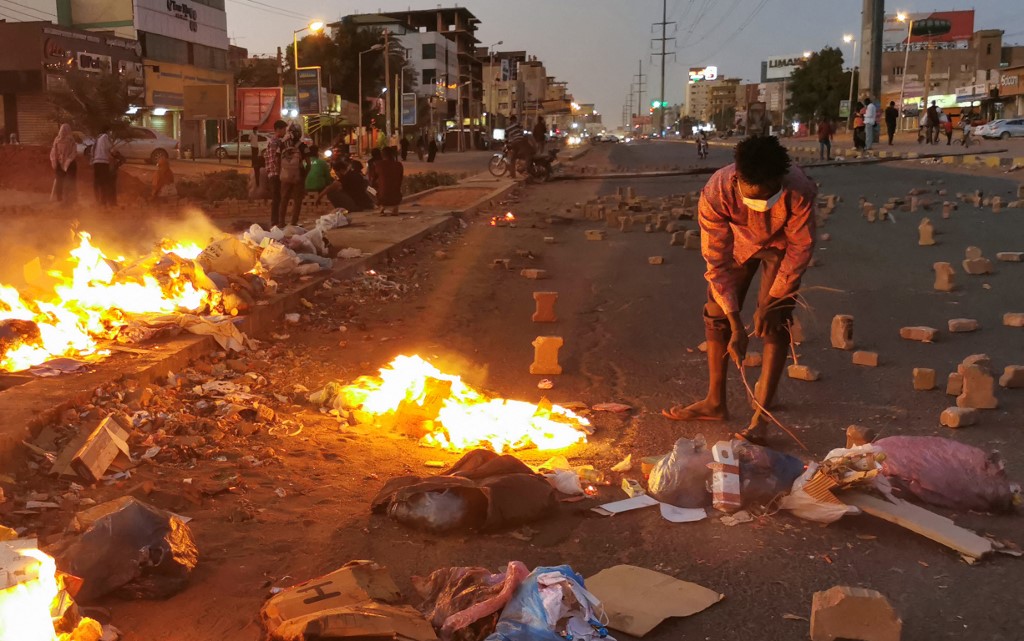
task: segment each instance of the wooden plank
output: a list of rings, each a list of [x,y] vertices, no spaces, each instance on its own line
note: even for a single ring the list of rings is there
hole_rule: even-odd
[[[897,498],[895,503],[866,494],[857,492],[843,492],[842,499],[846,504],[858,507],[866,513],[900,526],[933,540],[972,558],[981,558],[994,550],[991,541],[955,524],[952,520]]]

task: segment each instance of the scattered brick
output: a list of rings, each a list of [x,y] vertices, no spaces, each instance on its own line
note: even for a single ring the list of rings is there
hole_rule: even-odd
[[[1024,262],[1024,252],[999,252],[995,255],[997,260],[1003,262]]]
[[[795,364],[788,366],[787,371],[788,376],[793,379],[812,382],[820,379],[820,373],[816,370],[808,366]]]
[[[532,321],[538,323],[552,323],[558,320],[555,310],[555,306],[558,296],[558,292],[534,292],[533,295],[536,305],[536,309],[532,317]]]
[[[962,393],[963,379],[961,375],[957,372],[953,372],[948,375],[946,389],[946,394],[952,396],[958,396]]]
[[[991,260],[986,258],[977,258],[975,259],[965,259],[962,263],[962,267],[967,274],[974,275],[984,275],[993,273],[993,264]]]
[[[922,326],[906,327],[900,329],[900,337],[904,339],[922,342],[934,342],[938,335],[938,330],[930,327]]]
[[[936,370],[927,368],[913,368],[913,386],[916,391],[928,391],[936,388]]]
[[[533,280],[537,280],[546,279],[548,275],[547,271],[542,269],[524,269],[519,273],[524,277]]]
[[[928,218],[923,218],[918,226],[919,238],[918,246],[932,246],[936,244],[934,238],[934,227]]]
[[[682,231],[672,232],[670,243],[671,246],[685,246],[685,234],[689,232]]]
[[[977,410],[972,408],[949,407],[940,414],[940,424],[943,426],[956,429],[957,428],[974,425],[977,421]]]
[[[946,262],[936,262],[933,266],[935,273],[934,289],[938,291],[949,292],[955,290],[955,285],[954,270],[950,263]]]
[[[600,241],[605,240],[606,236],[606,231],[602,230],[586,230],[585,235],[586,239],[590,241]]]
[[[701,241],[699,232],[693,230],[684,231],[684,249],[701,250]]]
[[[660,256],[652,256],[648,258],[648,263],[651,265],[660,265],[664,264],[664,257]]]
[[[999,406],[994,394],[995,379],[987,368],[977,364],[967,365],[960,364],[958,371],[963,378],[963,391],[957,398],[957,406],[963,408],[986,409],[995,409]]]
[[[961,333],[977,331],[980,327],[978,320],[970,319],[958,318],[960,319],[952,319],[948,321],[948,330],[952,333]]]
[[[854,349],[853,326],[854,320],[853,316],[847,315],[837,315],[832,319],[831,330],[831,344],[834,349],[850,350]]]
[[[558,375],[562,374],[562,368],[558,362],[558,351],[562,347],[564,342],[561,337],[549,336],[538,336],[532,344],[535,349],[534,361],[530,366],[529,370],[530,374],[539,375]]]
[[[1010,327],[1024,327],[1024,313],[1005,313],[1003,317],[1003,325]]]
[[[1000,386],[1005,388],[1014,389],[1024,388],[1024,366],[1018,365],[1010,365],[1005,367],[1004,372],[999,381]]]
[[[748,351],[742,363],[744,367],[759,367],[762,365],[763,359],[761,352],[752,351]]]
[[[852,361],[856,365],[871,367],[877,367],[879,363],[879,357],[876,352],[864,351],[857,351],[853,353]]]
[[[846,447],[849,448],[855,447],[873,442],[878,435],[874,429],[854,424],[847,427],[846,432]]]

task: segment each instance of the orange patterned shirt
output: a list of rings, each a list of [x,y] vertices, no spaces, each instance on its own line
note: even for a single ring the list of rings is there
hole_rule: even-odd
[[[737,288],[743,277],[742,265],[761,249],[770,248],[784,250],[784,256],[777,276],[769,293],[777,299],[792,295],[812,256],[815,239],[815,213],[817,187],[800,168],[793,166],[784,180],[782,196],[770,211],[757,212],[744,205],[736,178],[736,167],[732,164],[721,169],[713,175],[703,189],[698,207],[699,223],[702,234],[702,252],[707,264],[706,276],[714,299],[727,314],[740,311]]]

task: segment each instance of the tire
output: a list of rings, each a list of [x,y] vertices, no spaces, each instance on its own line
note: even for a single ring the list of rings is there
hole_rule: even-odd
[[[169,155],[166,150],[161,149],[157,149],[153,151],[150,157],[150,163],[156,164],[159,160],[164,159],[168,159]]]
[[[506,157],[502,154],[494,154],[491,158],[488,165],[488,169],[491,174],[496,177],[500,177],[508,173],[508,162]]]
[[[1010,138],[1011,134],[1008,132],[1004,131],[1000,136],[1001,141],[1002,140],[1006,140]]]
[[[215,152],[216,159],[222,160],[226,159],[228,156],[227,150],[222,147],[218,147]]]

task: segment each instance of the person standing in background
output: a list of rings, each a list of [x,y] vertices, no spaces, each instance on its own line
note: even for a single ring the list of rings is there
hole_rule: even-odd
[[[259,187],[261,179],[261,170],[266,165],[259,148],[259,134],[258,130],[254,128],[250,135],[250,148],[251,164],[255,179],[256,186]]]
[[[388,147],[383,150],[383,158],[377,168],[377,181],[374,186],[377,192],[377,202],[380,207],[380,215],[399,215],[399,206],[402,200],[402,185],[404,178],[404,167],[398,159],[398,153],[396,147]]]
[[[878,119],[878,106],[869,98],[865,98],[864,103],[865,104],[864,113],[865,143],[865,150],[869,151],[872,147],[874,141],[875,131]]]
[[[823,114],[817,124],[817,130],[819,145],[819,160],[831,160],[831,143],[834,132],[833,126],[829,118]]]
[[[112,205],[111,190],[113,182],[112,172],[116,169],[112,168],[112,143],[108,128],[99,135],[94,144],[91,161],[93,172],[94,197],[97,205],[103,206]]]
[[[51,145],[50,160],[54,173],[53,199],[58,202],[74,203],[76,199],[77,153],[76,143],[69,124],[65,123],[60,126],[58,134]]]
[[[887,129],[888,145],[892,147],[895,132],[897,127],[897,122],[899,114],[899,110],[896,108],[894,100],[890,102],[884,113],[884,117]]]
[[[274,132],[263,155],[265,164],[267,178],[270,186],[271,216],[270,228],[277,225],[281,198],[280,163],[283,141],[287,128],[287,123],[283,120],[277,120],[274,125]]]

